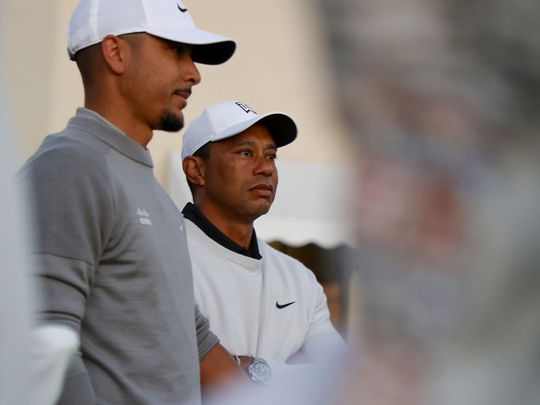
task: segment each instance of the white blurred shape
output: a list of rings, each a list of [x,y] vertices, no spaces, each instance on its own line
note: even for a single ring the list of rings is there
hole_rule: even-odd
[[[51,325],[35,327],[32,313],[36,304],[36,295],[31,279],[28,234],[25,212],[26,205],[23,192],[18,187],[14,176],[18,165],[12,127],[8,124],[9,120],[4,97],[0,97],[0,139],[2,143],[0,150],[0,188],[2,192],[0,207],[2,230],[0,234],[0,255],[2,262],[0,269],[0,405],[24,404],[29,405],[45,405],[54,404],[58,398],[66,370],[71,356],[78,348],[78,338],[75,332],[64,327]],[[0,88],[4,90],[3,59],[0,53]]]
[[[29,391],[27,372],[30,362],[29,348],[30,344],[31,316],[32,300],[28,274],[30,268],[28,258],[25,253],[26,241],[23,234],[24,230],[20,196],[15,187],[14,174],[16,163],[14,159],[14,150],[11,135],[11,130],[7,124],[7,115],[4,102],[0,98],[0,137],[2,144],[0,151],[0,187],[2,194],[0,201],[0,211],[2,215],[2,231],[0,235],[0,256],[3,262],[0,271],[0,404],[27,404]],[[0,80],[3,85],[3,60],[0,54]]]

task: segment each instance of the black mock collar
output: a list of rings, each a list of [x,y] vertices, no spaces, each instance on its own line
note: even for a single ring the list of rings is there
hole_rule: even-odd
[[[256,234],[254,229],[249,248],[247,249],[239,245],[223,233],[205,217],[197,207],[189,201],[182,211],[183,216],[192,222],[196,225],[210,238],[224,247],[234,252],[256,259],[261,259],[262,257],[259,252]]]

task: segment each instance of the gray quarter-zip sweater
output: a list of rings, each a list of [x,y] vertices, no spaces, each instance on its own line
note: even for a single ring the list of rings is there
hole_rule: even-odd
[[[217,338],[209,330],[207,321],[194,306],[192,276],[182,215],[153,176],[153,165],[149,152],[96,113],[85,109],[79,109],[62,132],[47,137],[39,149],[22,168],[20,174],[30,187],[39,279],[39,292],[42,298],[42,314],[45,321],[69,325],[79,333],[81,338],[81,355],[75,358],[67,377],[61,404],[195,404],[200,402],[199,359],[217,343]]]

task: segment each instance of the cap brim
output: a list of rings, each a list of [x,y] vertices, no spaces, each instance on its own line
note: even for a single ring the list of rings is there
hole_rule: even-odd
[[[216,141],[228,138],[238,134],[243,131],[258,123],[266,127],[272,136],[277,147],[284,146],[294,141],[297,136],[297,127],[293,119],[286,114],[279,112],[272,112],[252,118],[225,130],[213,140]]]
[[[193,45],[192,56],[193,61],[199,63],[211,65],[215,65],[223,63],[230,59],[236,49],[236,45],[234,41],[226,41],[218,43],[203,45]]]
[[[186,27],[174,27],[166,29],[147,30],[148,33],[165,39],[186,44],[193,46],[192,57],[194,62],[213,65],[224,63],[234,54],[236,48],[236,44],[232,39],[216,34],[196,28]]]

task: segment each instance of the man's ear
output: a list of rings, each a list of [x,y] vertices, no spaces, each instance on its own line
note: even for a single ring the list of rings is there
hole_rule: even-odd
[[[203,158],[194,156],[187,156],[182,163],[183,170],[188,180],[195,185],[201,186],[205,186],[205,161]]]
[[[125,69],[127,45],[122,39],[114,35],[108,35],[101,41],[101,51],[103,55],[104,60],[109,69],[115,73],[119,75],[124,73]]]

